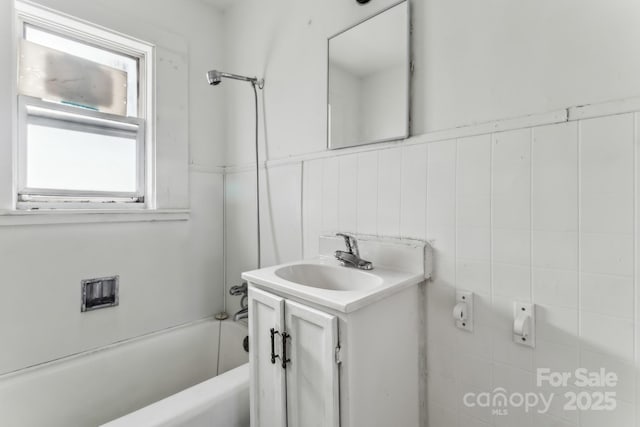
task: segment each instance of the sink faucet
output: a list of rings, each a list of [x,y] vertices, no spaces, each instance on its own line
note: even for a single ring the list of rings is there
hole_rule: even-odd
[[[347,251],[343,251],[339,250],[335,251],[335,258],[340,261],[343,266],[350,266],[364,270],[373,270],[373,264],[369,261],[364,260],[360,258],[358,246],[356,238],[351,235],[343,233],[337,233],[336,236],[344,239]]]

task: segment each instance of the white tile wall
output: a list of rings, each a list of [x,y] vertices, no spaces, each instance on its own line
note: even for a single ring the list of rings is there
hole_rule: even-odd
[[[313,257],[317,255],[319,246],[318,237],[321,233],[322,227],[322,207],[323,161],[321,160],[308,161],[303,164],[303,203],[302,201],[303,215],[302,221],[303,225],[303,253],[305,257]]]
[[[492,139],[492,195],[491,199],[492,209],[492,294],[523,301],[531,301],[531,129],[520,130],[495,134]]]
[[[395,236],[399,235],[400,225],[401,178],[402,158],[402,153],[400,148],[394,148],[378,152],[378,195],[377,200],[378,204],[377,225],[377,233],[382,236]]]
[[[289,183],[289,200],[281,200],[280,223],[298,227],[300,210],[282,207],[295,205],[298,200],[292,189],[302,186],[302,257],[316,256],[318,234],[337,230],[428,239],[434,248],[434,276],[427,286],[428,426],[601,426],[605,419],[610,426],[633,425],[635,419],[638,328],[636,324],[637,271],[638,215],[635,206],[638,188],[636,161],[638,141],[634,114],[625,114],[426,144],[410,145],[345,155],[338,151],[332,157],[303,162],[302,171],[298,167],[281,168],[280,181]],[[563,389],[540,389],[558,394],[549,414],[514,413],[498,417],[484,410],[464,407],[462,397],[467,391],[491,391],[495,386],[522,392],[535,388],[536,369],[544,367],[559,371],[606,368],[619,374],[618,409],[607,414],[566,412],[563,408]],[[535,350],[513,344],[511,335],[512,305],[515,300],[537,303],[537,344]],[[456,288],[475,292],[474,333],[457,330],[451,318]],[[299,237],[283,234],[277,237],[296,247]]]
[[[338,230],[339,226],[339,212],[338,208],[340,181],[340,163],[339,158],[335,157],[323,159],[322,192],[322,203],[321,207],[322,217],[322,231],[325,232]]]
[[[427,145],[415,145],[413,146],[407,146],[402,149],[401,180],[400,196],[401,200],[400,207],[400,235],[421,236],[426,237],[426,214],[427,192]]]
[[[378,152],[366,152],[358,155],[357,188],[356,201],[357,199],[357,232],[363,234],[377,234],[377,222],[378,214],[377,210],[378,204],[378,169],[379,165],[378,158]]]
[[[355,196],[357,193],[358,163],[358,159],[357,155],[344,156],[339,158],[339,172],[340,186],[338,190],[338,225],[337,229],[355,233],[357,229],[357,197]]]

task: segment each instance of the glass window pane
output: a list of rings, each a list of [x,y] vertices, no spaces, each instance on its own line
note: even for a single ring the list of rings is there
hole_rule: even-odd
[[[116,136],[99,134],[88,131],[72,130],[35,124],[27,124],[27,148],[26,153],[27,165],[26,184],[28,188],[96,191],[133,192],[137,191],[137,163],[136,136]]]
[[[87,106],[96,108],[103,112],[138,117],[138,59],[89,45],[48,32],[29,25],[25,25],[24,39],[21,46],[20,69],[20,89],[23,94],[54,101],[64,101],[85,105],[76,101],[79,89],[84,91],[84,99],[89,98],[93,102],[87,102]],[[33,93],[33,86],[45,87],[38,93]],[[72,92],[65,91],[63,97],[60,92],[65,88],[76,89]]]

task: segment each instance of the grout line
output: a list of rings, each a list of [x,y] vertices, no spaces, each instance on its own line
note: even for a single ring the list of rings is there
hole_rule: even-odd
[[[341,185],[344,179],[343,174],[343,164],[345,157],[341,157],[339,158],[335,158],[336,163],[337,175],[337,183],[335,196],[336,204],[336,231],[343,232],[349,232],[349,230],[346,230],[343,225],[343,215],[342,197],[343,189]]]
[[[355,161],[356,165],[355,170],[356,175],[355,180],[355,196],[354,194],[355,200],[355,228],[354,233],[358,234],[360,228],[359,221],[359,207],[360,185],[360,155],[355,153]]]
[[[399,190],[399,200],[397,212],[398,213],[397,224],[397,235],[401,237],[403,236],[402,229],[402,221],[403,205],[402,207],[403,199],[403,190],[402,192],[403,184],[403,168],[405,146],[398,146],[400,160],[400,167],[398,171],[399,177],[398,181],[399,185],[398,192]],[[408,234],[404,236],[409,237]]]
[[[399,191],[399,205],[398,228],[398,236],[403,236],[403,219],[402,221],[403,213],[403,199],[404,201],[403,193],[403,189],[405,181],[405,177],[403,172],[406,168],[405,165],[405,161],[406,147],[401,146],[399,147],[400,153],[400,164],[399,171],[400,177],[399,184],[400,182]]]
[[[533,156],[534,154],[533,149],[535,138],[535,129],[532,128],[529,133],[529,138],[528,142],[529,146],[529,204],[529,257],[529,275],[530,295],[531,303],[534,304],[535,292],[534,293],[533,270],[533,211],[534,202],[533,193],[534,195],[533,187],[534,183],[533,174]]]
[[[581,291],[582,285],[581,274],[582,264],[581,260],[582,234],[582,214],[581,210],[582,196],[582,181],[581,183],[582,167],[581,155],[582,151],[582,122],[578,120],[576,125],[577,129],[577,227],[578,231],[577,236],[577,309],[577,337],[578,359],[578,367],[581,367],[583,359],[582,338],[583,334],[582,327],[582,316],[581,311],[582,307],[581,300]],[[578,410],[578,425],[582,425],[583,416]]]
[[[226,174],[223,174],[222,177],[223,186],[222,191],[222,221],[223,225],[222,230],[222,254],[223,270],[222,274],[223,278],[223,310],[226,314],[227,310],[227,239],[227,178],[228,178]]]
[[[454,275],[453,273],[454,281],[454,288],[458,289],[457,265],[458,263],[458,171],[458,155],[459,141],[460,140],[456,139],[454,149],[454,165],[453,169],[454,173],[454,231]]]
[[[425,202],[424,219],[424,238],[428,243],[429,234],[428,225],[429,214],[428,216],[429,209],[428,204],[429,206],[429,173],[430,169],[429,164],[429,147],[425,145],[425,152],[424,156],[425,164],[425,173],[424,177],[425,181]],[[432,255],[432,264],[434,258],[433,250],[431,247]],[[433,276],[434,265],[431,266],[432,274]]]
[[[325,208],[326,210],[325,201],[325,171],[327,159],[323,159],[319,162],[320,164],[321,173],[320,190],[320,233],[323,234],[328,232],[325,228]]]
[[[638,143],[638,113],[633,114],[633,167],[634,171],[633,190],[633,228],[634,242],[633,249],[634,269],[633,275],[634,277],[633,296],[634,326],[633,344],[634,352],[634,363],[635,361],[634,371],[636,371],[640,365],[638,343],[638,326],[639,322],[638,303],[638,247],[639,243],[638,228]],[[639,410],[638,406],[639,398],[637,394],[639,385],[637,380],[640,378],[637,373],[634,383],[634,392],[635,396],[634,409],[634,417],[637,421],[639,414]]]
[[[360,170],[361,154],[357,153],[359,154],[355,154],[356,160],[356,190],[355,195],[356,199],[355,220],[355,232],[360,235],[361,225],[359,220],[360,210],[360,203],[361,187]]]
[[[494,217],[495,201],[494,184],[494,158],[495,140],[496,136],[495,133],[490,135],[489,142],[489,208],[490,218],[489,229],[490,227],[489,242],[490,251],[489,254],[489,276],[490,280],[489,283],[490,287],[489,288],[491,305],[493,306],[494,298],[494,224],[495,226]]]
[[[380,211],[379,207],[380,197],[380,182],[379,184],[380,176],[380,153],[379,149],[376,153],[376,177],[375,181],[376,191],[376,212],[375,231],[374,235],[380,235],[379,230],[379,225],[378,227],[379,221]]]
[[[336,191],[335,198],[336,204],[334,213],[336,214],[336,223],[335,225],[337,230],[342,231],[341,226],[341,211],[340,207],[341,203],[341,196],[340,198],[342,176],[342,160],[344,159],[336,158],[337,178],[337,184],[335,190]]]
[[[305,166],[306,162],[302,161],[300,165],[300,216],[301,214],[300,222],[301,244],[300,251],[301,249],[301,258],[306,260],[305,251],[305,205],[304,201],[305,193],[304,189],[305,177]]]
[[[489,239],[489,245],[490,249],[489,256],[489,299],[492,313],[495,313],[494,300],[494,236],[495,226],[494,218],[495,210],[494,175],[495,171],[494,164],[494,155],[496,134],[492,133],[489,138],[489,179],[489,205],[490,221],[489,226],[490,230]],[[496,362],[493,352],[490,357],[492,369],[490,376],[490,381],[491,387],[494,387],[496,382],[495,376]],[[492,348],[494,347],[495,331],[492,325],[490,339],[492,344]]]

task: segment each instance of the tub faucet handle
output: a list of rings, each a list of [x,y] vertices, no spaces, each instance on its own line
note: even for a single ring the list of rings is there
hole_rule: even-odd
[[[242,296],[247,295],[248,291],[248,287],[247,282],[243,282],[242,284],[232,286],[229,291],[230,295],[237,296]]]

